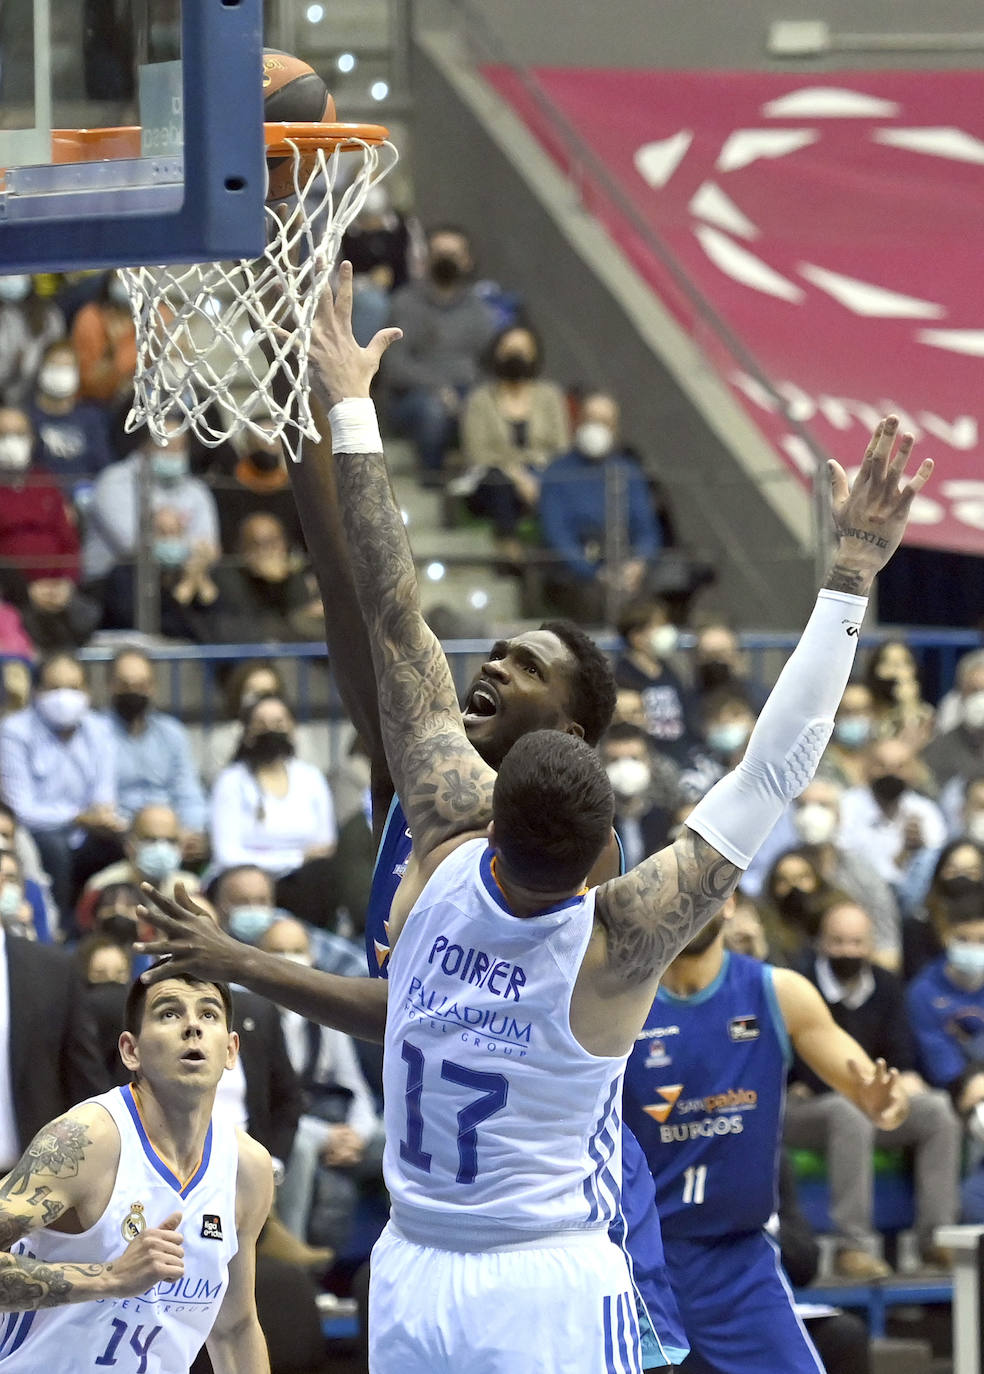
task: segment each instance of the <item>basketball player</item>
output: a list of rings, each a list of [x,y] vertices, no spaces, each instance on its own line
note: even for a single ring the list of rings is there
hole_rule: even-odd
[[[776,1244],[764,1228],[778,1205],[778,1169],[787,1071],[794,1051],[826,1082],[849,1098],[881,1129],[895,1130],[907,1116],[908,1102],[896,1070],[871,1061],[859,1044],[835,1023],[825,1002],[807,978],[724,949],[724,915],[719,912],[667,967],[644,1029],[630,1054],[623,1095],[625,1117],[646,1153],[655,1179],[667,1264],[692,1350],[683,1368],[692,1374],[822,1374],[822,1363],[797,1314]]]
[[[342,265],[338,310],[326,292],[312,344],[313,374],[331,425],[338,488],[357,592],[372,648],[387,761],[414,838],[416,882],[398,891],[391,919],[390,995],[385,1034],[384,1080],[391,1221],[374,1250],[370,1303],[371,1368],[377,1372],[453,1369],[478,1360],[487,1371],[639,1370],[640,1352],[628,1267],[606,1232],[618,1209],[619,1092],[625,1059],[647,1014],[662,970],[717,910],[784,807],[812,776],[849,673],[868,588],[901,539],[911,501],[932,471],[928,460],[904,489],[898,486],[913,442],[906,434],[894,455],[897,421],[891,416],[874,435],[852,492],[840,467],[831,468],[842,547],[804,635],[760,717],[743,763],[698,804],[674,846],[592,892],[581,885],[609,840],[614,802],[596,754],[574,732],[534,731],[515,742],[497,776],[468,742],[446,660],[420,611],[413,560],[389,483],[368,388],[381,354],[399,331],[382,331],[365,350],[353,346],[350,327],[351,269]],[[290,1006],[360,1035],[386,1001],[295,970]],[[230,963],[229,943],[204,930],[201,916],[155,895],[161,927],[175,942],[151,948],[171,955],[175,969]],[[240,978],[278,997],[284,986],[254,951],[243,951]],[[522,671],[549,682],[552,666],[532,645],[522,654]]]
[[[235,1063],[238,1046],[228,988],[175,974],[149,987],[137,981],[130,989],[118,1048],[133,1081],[76,1106],[40,1131],[0,1189],[0,1320],[0,1369],[5,1374],[75,1374],[82,1369],[115,1366],[132,1374],[178,1374],[187,1371],[204,1341],[216,1374],[269,1374],[269,1363],[254,1300],[255,1241],[272,1202],[272,1166],[268,1153],[248,1136],[211,1118],[216,1089],[224,1071]]]

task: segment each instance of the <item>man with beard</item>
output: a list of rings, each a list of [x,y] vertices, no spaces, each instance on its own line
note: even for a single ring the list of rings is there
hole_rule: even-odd
[[[692,1351],[683,1368],[690,1374],[813,1374],[824,1367],[796,1312],[775,1242],[764,1228],[778,1208],[778,1161],[782,1134],[786,1075],[793,1051],[825,1083],[848,1098],[879,1130],[893,1130],[906,1118],[909,1102],[897,1070],[870,1059],[859,1043],[837,1025],[818,990],[801,975],[725,949],[725,912],[718,912],[666,969],[645,1026],[628,1061],[623,1098],[625,1121],[637,1135],[653,1172],[668,1267]]]

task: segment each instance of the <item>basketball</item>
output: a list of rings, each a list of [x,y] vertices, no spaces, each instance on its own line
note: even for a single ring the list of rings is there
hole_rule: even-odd
[[[263,55],[264,122],[333,122],[336,118],[335,103],[324,82],[309,64],[283,51],[265,47]],[[268,176],[268,202],[282,200],[294,191],[292,157],[267,158]],[[306,176],[313,167],[314,158],[302,157],[302,175]]]

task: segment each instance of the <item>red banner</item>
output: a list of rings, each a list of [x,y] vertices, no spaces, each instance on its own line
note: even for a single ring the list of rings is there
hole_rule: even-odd
[[[538,69],[532,76],[665,242],[695,286],[783,395],[791,412],[828,452],[851,469],[860,461],[867,434],[879,415],[894,409],[921,440],[918,453],[938,460],[931,486],[914,508],[910,542],[975,553],[984,550],[984,72],[825,73],[814,77],[762,73]],[[703,327],[697,336],[730,386],[787,463],[802,476],[814,469],[810,452],[770,397]],[[590,179],[584,192],[590,208],[684,326],[698,332],[698,315],[631,221]],[[534,99],[510,71],[490,67],[485,74],[562,165],[565,146]]]

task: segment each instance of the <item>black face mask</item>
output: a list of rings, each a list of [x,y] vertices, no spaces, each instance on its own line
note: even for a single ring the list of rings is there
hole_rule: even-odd
[[[493,371],[498,378],[509,381],[529,380],[535,376],[536,370],[536,362],[519,353],[508,352],[502,356],[495,359],[493,365]]]
[[[136,938],[137,929],[135,920],[120,914],[114,914],[98,922],[99,931],[112,939],[119,944],[128,946],[133,944]]]
[[[279,730],[266,730],[258,733],[250,742],[244,742],[241,749],[242,757],[248,762],[260,765],[291,757],[294,753],[294,745],[287,732]]]
[[[870,685],[873,696],[878,700],[884,703],[894,702],[896,694],[897,680],[893,677],[882,677],[876,676],[871,679]]]
[[[886,807],[894,805],[907,789],[908,785],[904,779],[896,775],[889,774],[872,780],[870,784],[870,790],[880,806]]]
[[[453,257],[441,255],[434,258],[430,265],[430,275],[436,285],[446,287],[457,283],[464,277],[464,272],[457,260]]]
[[[696,683],[700,691],[708,692],[731,684],[736,679],[731,665],[726,662],[718,660],[707,660],[697,664],[695,672]]]
[[[829,956],[827,961],[833,974],[840,982],[845,983],[853,981],[861,972],[867,961],[859,956]]]
[[[249,461],[259,471],[266,473],[274,471],[280,466],[280,458],[279,454],[263,449],[259,449],[249,453]]]
[[[810,934],[815,933],[813,928],[817,925],[815,913],[815,894],[793,887],[785,896],[777,900],[778,909],[784,921]]]
[[[150,704],[150,697],[145,693],[130,691],[124,691],[113,694],[111,698],[111,704],[116,714],[127,724],[132,723],[145,714]]]
[[[984,911],[984,883],[965,874],[959,874],[950,878],[939,880],[938,889],[940,893],[947,901],[979,899],[982,911]]]

